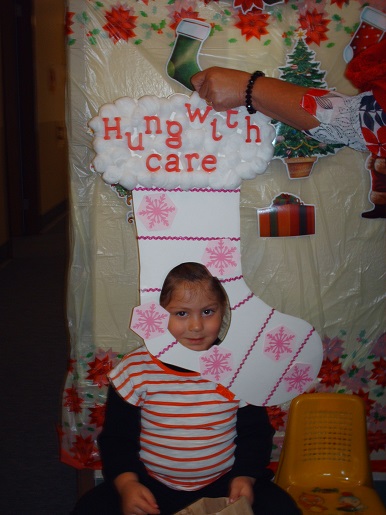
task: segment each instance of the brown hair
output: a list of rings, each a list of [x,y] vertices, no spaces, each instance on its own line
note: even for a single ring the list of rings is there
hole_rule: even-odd
[[[211,275],[211,274],[205,266],[200,263],[194,262],[186,262],[178,265],[169,272],[164,281],[160,296],[160,305],[165,308],[170,302],[174,289],[180,284],[184,282],[197,283],[206,283],[211,291],[216,297],[219,302],[224,314],[228,303],[228,298],[226,293],[218,278]]]

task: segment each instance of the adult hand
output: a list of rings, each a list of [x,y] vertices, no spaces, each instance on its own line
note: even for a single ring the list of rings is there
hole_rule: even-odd
[[[234,478],[233,478],[230,484],[229,499],[230,503],[237,501],[241,496],[245,496],[249,502],[252,507],[254,499],[253,486],[255,482],[255,478],[247,476],[239,476]]]
[[[245,95],[246,89],[250,76],[247,72],[237,70],[218,67],[212,67],[198,73],[191,78],[192,85],[202,98],[217,111],[223,111],[241,106],[245,104]]]
[[[155,498],[150,490],[145,485],[141,484],[138,480],[131,477],[132,473],[123,473],[115,479],[115,484],[121,499],[122,511],[123,515],[158,515],[160,512]]]

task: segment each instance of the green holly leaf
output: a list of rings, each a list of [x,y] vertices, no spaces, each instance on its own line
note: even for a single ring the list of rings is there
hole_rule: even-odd
[[[230,43],[236,43],[237,41],[237,39],[235,38],[231,38],[227,41]]]
[[[86,429],[91,432],[95,432],[95,428],[89,427]]]
[[[89,22],[90,19],[89,18],[86,11],[84,11],[81,13],[81,17],[83,21],[85,24]]]
[[[88,393],[87,392],[86,396],[91,399],[95,398],[94,397],[92,394]]]
[[[100,29],[94,29],[90,32],[92,33],[90,34],[97,35],[100,33]]]
[[[76,39],[69,39],[68,41],[68,45],[71,46],[76,42]]]
[[[332,43],[328,43],[327,46],[326,44],[327,48],[331,48],[335,46],[335,43],[331,42]]]
[[[143,17],[148,17],[147,13],[143,11],[140,11],[140,15]]]
[[[268,40],[264,42],[263,46],[267,46],[271,44],[271,40]]]
[[[139,39],[135,41],[134,43],[135,45],[139,45],[144,41],[142,39]]]
[[[96,45],[97,43],[96,39],[93,37],[89,37],[89,41],[91,45]]]
[[[87,354],[86,357],[88,358],[92,356],[93,356],[93,352],[91,352]]]

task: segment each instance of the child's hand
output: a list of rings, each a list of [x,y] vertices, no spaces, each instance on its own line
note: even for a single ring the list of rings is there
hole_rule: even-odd
[[[241,496],[245,496],[251,505],[253,504],[254,498],[253,490],[253,486],[255,482],[255,478],[250,477],[246,476],[240,476],[233,478],[230,484],[229,498],[229,502],[232,503],[238,500]]]
[[[133,478],[131,473],[123,473],[115,479],[115,484],[121,497],[122,505],[122,511],[123,515],[156,515],[160,513],[156,500],[150,490],[136,479]]]

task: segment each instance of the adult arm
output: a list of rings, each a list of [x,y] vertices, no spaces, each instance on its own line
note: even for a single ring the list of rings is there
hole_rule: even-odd
[[[305,111],[300,104],[302,99],[308,88],[292,84],[278,79],[266,77],[259,77],[255,82],[252,89],[252,104],[255,109],[273,119],[278,120],[299,130],[309,130],[318,126],[319,122],[315,117]],[[243,71],[218,67],[212,67],[198,73],[193,76],[191,80],[192,85],[202,98],[208,101],[216,111],[223,111],[245,105],[245,96],[247,87],[251,74]]]

